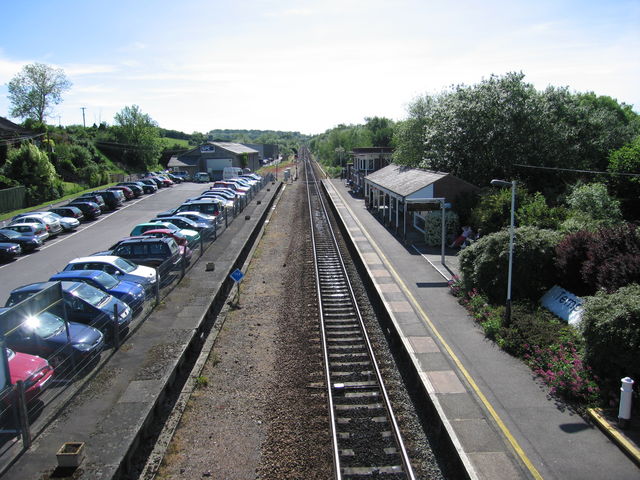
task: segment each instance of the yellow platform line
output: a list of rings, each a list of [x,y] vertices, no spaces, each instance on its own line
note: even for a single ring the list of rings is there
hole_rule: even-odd
[[[413,306],[418,312],[438,339],[478,397],[486,408],[516,453],[532,475],[537,480],[543,480],[542,476],[535,467],[522,448],[500,417],[492,405],[480,389],[470,374],[431,321],[426,313],[422,308],[382,251],[359,220],[353,213],[350,207],[344,200],[340,192],[334,188],[334,191],[341,197],[344,207],[349,211],[351,216],[383,261],[410,300]]]

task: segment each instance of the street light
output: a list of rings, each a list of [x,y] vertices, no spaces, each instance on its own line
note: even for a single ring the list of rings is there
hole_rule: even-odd
[[[511,204],[510,227],[509,252],[508,274],[507,287],[507,292],[505,314],[505,326],[509,325],[511,321],[512,281],[513,254],[514,234],[515,201],[516,187],[516,181],[514,180],[510,182],[504,180],[494,179],[489,183],[493,186],[501,188],[507,188],[511,187]]]

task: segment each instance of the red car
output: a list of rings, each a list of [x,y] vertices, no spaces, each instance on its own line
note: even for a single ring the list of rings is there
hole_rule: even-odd
[[[51,366],[48,361],[38,356],[17,352],[5,347],[5,352],[8,361],[11,380],[11,384],[16,384],[18,380],[23,380],[25,388],[25,397],[28,403],[37,397],[47,386],[54,374],[54,370]]]
[[[107,190],[119,190],[123,192],[126,200],[129,200],[134,198],[135,196],[133,190],[128,187],[124,186],[115,186],[107,188]]]
[[[190,262],[192,255],[192,250],[188,246],[188,239],[183,235],[177,232],[174,232],[168,229],[161,229],[154,229],[145,231],[141,236],[152,236],[158,238],[166,237],[173,238],[177,244],[180,250],[180,254],[186,256],[186,260]]]

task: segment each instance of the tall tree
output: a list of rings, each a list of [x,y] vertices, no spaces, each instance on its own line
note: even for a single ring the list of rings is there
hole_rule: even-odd
[[[122,160],[126,163],[136,168],[145,169],[156,164],[159,158],[162,149],[158,126],[156,122],[147,114],[143,113],[137,105],[130,106],[126,106],[119,112],[115,114],[114,118],[115,122],[114,131],[117,141],[122,144]]]
[[[42,63],[34,63],[23,67],[22,71],[15,76],[8,84],[9,100],[12,106],[11,115],[15,117],[32,119],[42,123],[51,112],[54,105],[61,103],[63,93],[71,87],[71,83],[67,78],[62,69],[57,69]]]
[[[24,143],[17,149],[10,150],[7,161],[2,168],[2,174],[21,183],[26,187],[27,193],[27,201],[29,205],[36,205],[45,201],[59,197],[62,191],[60,179],[57,174],[55,168],[44,152],[38,149],[35,145],[28,143]]]

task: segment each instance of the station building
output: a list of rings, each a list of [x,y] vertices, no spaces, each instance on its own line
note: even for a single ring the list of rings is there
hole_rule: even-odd
[[[448,173],[407,167],[391,164],[364,177],[364,195],[366,207],[386,225],[392,229],[405,240],[409,234],[417,232],[424,234],[425,218],[428,211],[444,208],[451,208],[455,210],[455,204],[460,195],[478,193],[480,188],[454,176]]]

